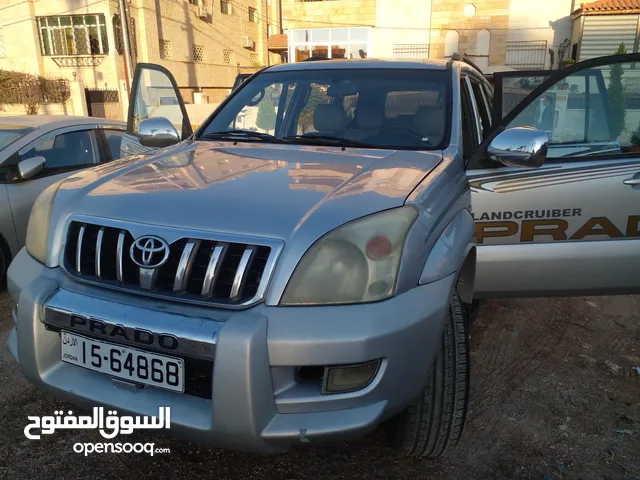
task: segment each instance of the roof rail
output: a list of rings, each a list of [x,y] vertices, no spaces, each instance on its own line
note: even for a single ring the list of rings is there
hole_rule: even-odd
[[[312,56],[307,58],[301,61],[314,61],[329,60],[329,57],[321,55],[315,55],[317,56]]]
[[[482,74],[482,70],[473,62],[471,60],[466,54],[463,54],[456,52],[452,54],[451,59],[453,61],[461,61],[468,64],[477,70]]]

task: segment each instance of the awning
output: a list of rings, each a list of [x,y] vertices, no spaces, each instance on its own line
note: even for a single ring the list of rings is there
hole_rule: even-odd
[[[277,34],[275,35],[271,35],[268,39],[268,50],[273,51],[280,51],[288,49],[288,38],[287,34]]]

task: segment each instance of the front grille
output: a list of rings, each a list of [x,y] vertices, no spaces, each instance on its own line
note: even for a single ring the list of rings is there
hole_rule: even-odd
[[[135,240],[133,235],[126,229],[77,221],[72,221],[68,229],[63,261],[65,269],[70,275],[83,280],[118,289],[180,301],[202,303],[231,308],[248,306],[258,300],[264,285],[268,280],[266,272],[273,250],[271,246],[229,242],[185,237],[174,241],[169,246],[169,256],[163,265],[155,269],[141,268],[132,259],[129,252]]]

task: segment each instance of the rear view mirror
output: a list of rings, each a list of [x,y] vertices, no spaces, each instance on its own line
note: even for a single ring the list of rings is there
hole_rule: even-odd
[[[327,96],[334,97],[343,97],[356,95],[359,91],[358,86],[350,82],[346,81],[342,81],[333,84],[327,88]]]
[[[490,144],[487,149],[487,155],[491,160],[498,161],[507,166],[523,167],[528,168],[537,168],[542,166],[545,162],[548,148],[548,133],[531,127],[515,127],[506,130],[497,135]]]
[[[20,179],[26,180],[34,176],[41,171],[45,164],[46,160],[43,156],[39,156],[24,159],[18,163],[18,171]]]
[[[174,125],[167,119],[163,117],[153,117],[142,120],[138,126],[138,137],[140,142],[143,146],[155,148],[162,148],[174,145],[180,143],[180,136]]]

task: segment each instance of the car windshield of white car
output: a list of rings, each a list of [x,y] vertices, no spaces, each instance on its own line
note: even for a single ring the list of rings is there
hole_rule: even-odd
[[[20,127],[11,125],[0,125],[0,150],[1,150],[25,135],[34,130],[33,128]]]
[[[235,141],[284,143],[306,145],[320,145],[365,148],[427,150],[444,148],[449,140],[450,111],[449,90],[451,73],[446,70],[422,68],[405,69],[395,68],[370,68],[318,69],[265,72],[246,82],[212,119],[199,137],[204,140],[227,138]],[[239,135],[240,130],[256,134]]]

